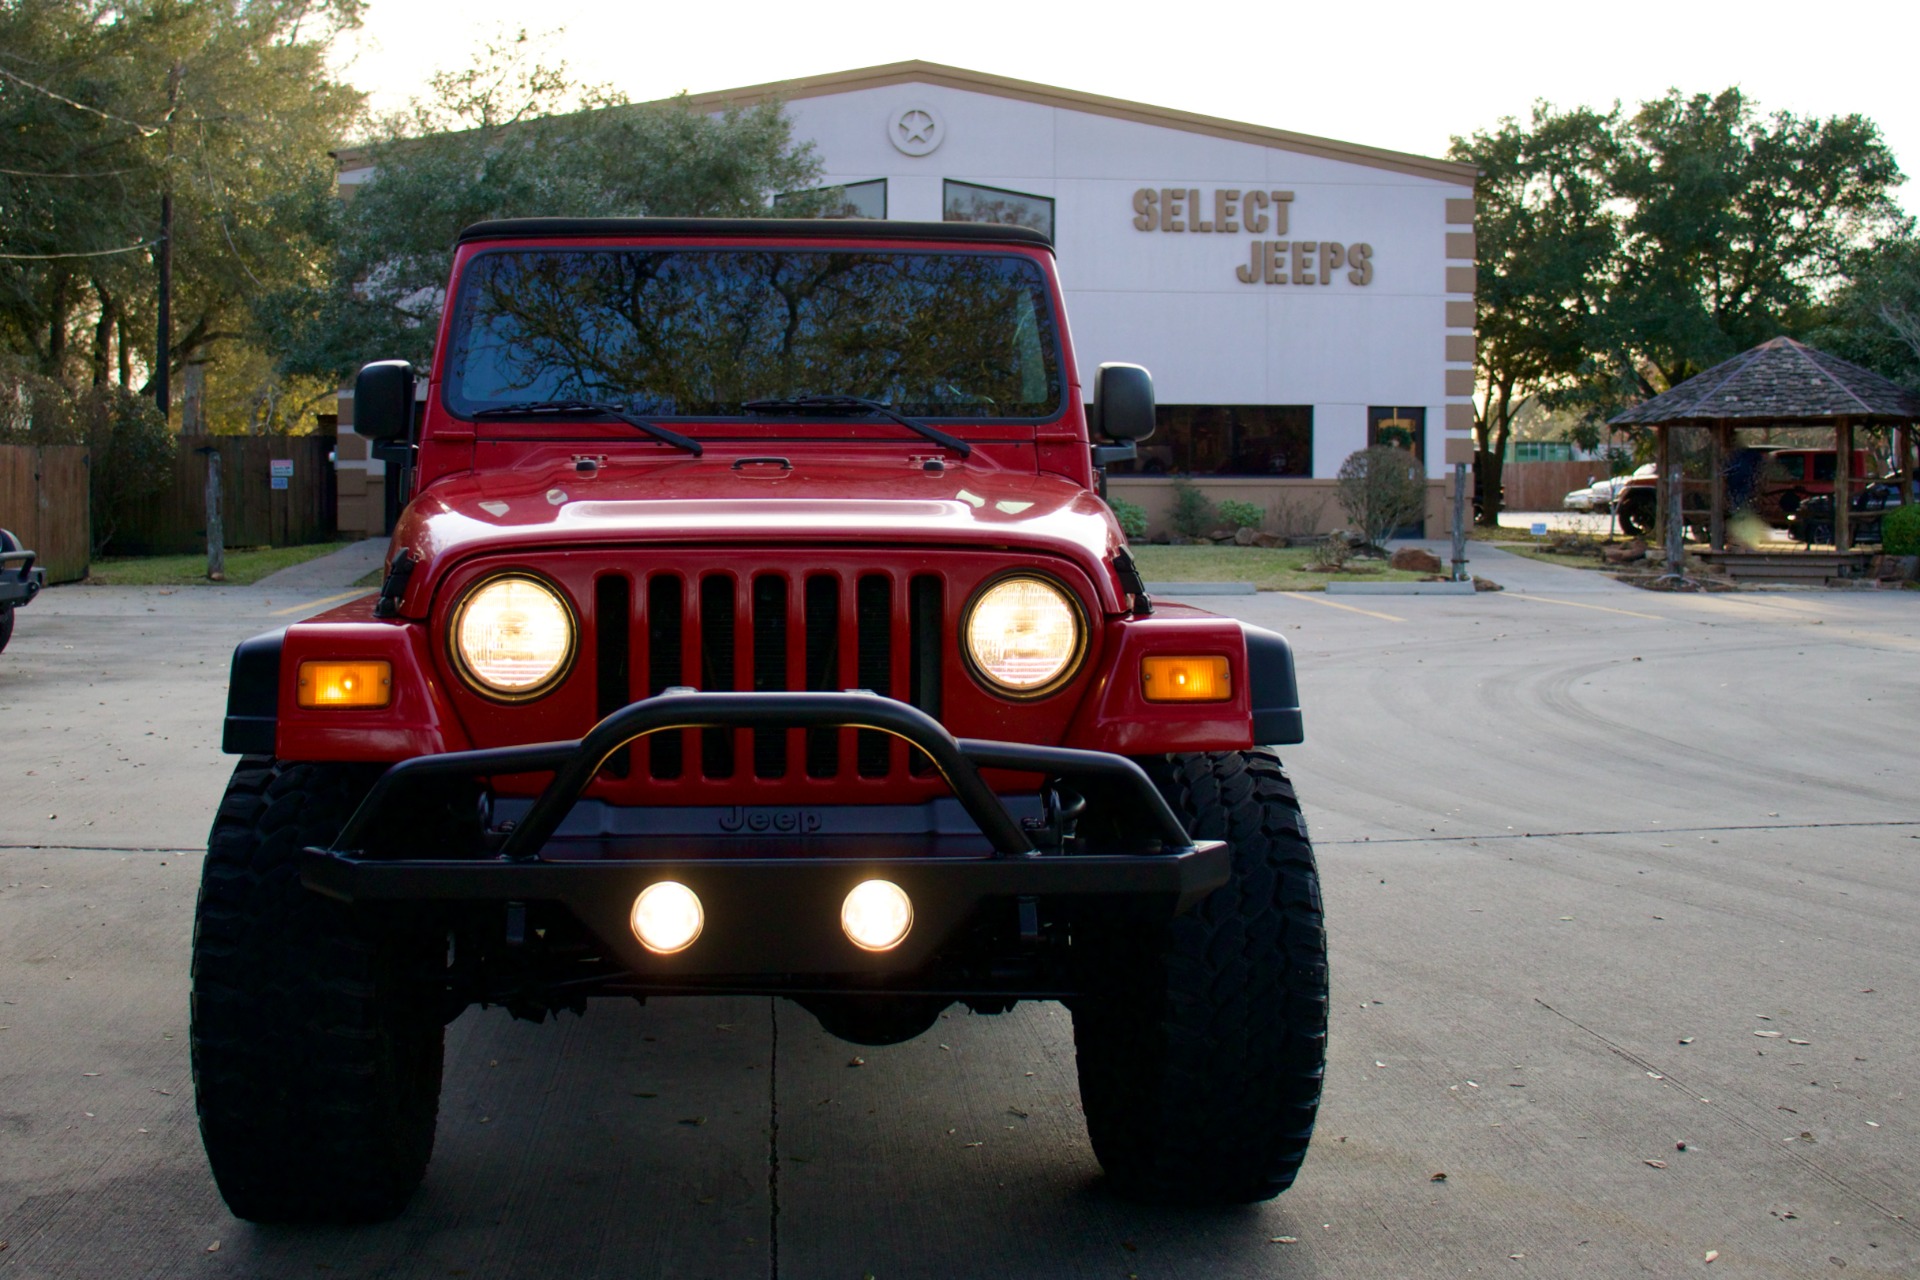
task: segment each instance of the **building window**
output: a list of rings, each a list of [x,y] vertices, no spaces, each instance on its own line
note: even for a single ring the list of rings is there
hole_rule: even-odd
[[[994,223],[1026,227],[1040,232],[1052,240],[1054,233],[1054,202],[1051,198],[962,182],[947,180],[944,184],[944,221]]]
[[[773,203],[776,211],[803,198],[816,197],[823,193],[839,193],[840,198],[816,216],[828,218],[867,219],[885,219],[887,215],[887,179],[875,179],[801,192],[776,194]]]
[[[1424,439],[1425,407],[1376,407],[1368,409],[1368,447],[1386,446],[1409,450],[1418,458],[1426,457]]]
[[[1113,465],[1113,474],[1275,477],[1306,477],[1312,474],[1313,406],[1220,406],[1158,405],[1156,433],[1139,445],[1137,461]]]

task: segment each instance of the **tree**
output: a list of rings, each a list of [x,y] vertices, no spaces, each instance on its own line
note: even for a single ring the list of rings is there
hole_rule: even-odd
[[[1898,229],[1902,220],[1891,193],[1903,178],[1875,124],[1858,114],[1815,120],[1779,111],[1764,119],[1736,87],[1713,96],[1675,92],[1643,105],[1623,127],[1611,191],[1630,211],[1624,220],[1615,289],[1609,295],[1603,346],[1638,398],[1648,397],[1773,336],[1802,330],[1816,320],[1819,296],[1842,280],[1861,247]]]
[[[1342,508],[1369,545],[1380,548],[1398,529],[1420,521],[1424,517],[1427,493],[1424,470],[1416,456],[1407,450],[1384,446],[1374,446],[1351,454],[1341,466],[1337,480],[1337,495]]]
[[[1808,328],[1869,245],[1906,227],[1890,195],[1901,173],[1872,122],[1853,114],[1816,121],[1780,112],[1764,118],[1736,88],[1711,96],[1671,92],[1628,115],[1538,105],[1525,126],[1509,118],[1493,130],[1454,140],[1450,155],[1479,167],[1476,226],[1478,257],[1475,461],[1482,524],[1498,523],[1499,469],[1516,413],[1534,396],[1550,407],[1576,410],[1593,424],[1767,338]]]
[[[1450,157],[1476,165],[1481,172],[1476,187],[1476,394],[1474,431],[1476,483],[1484,495],[1477,518],[1485,525],[1497,524],[1502,463],[1515,418],[1530,399],[1573,380],[1587,359],[1594,337],[1594,323],[1619,246],[1618,217],[1609,204],[1608,175],[1617,155],[1618,110],[1603,115],[1584,108],[1563,112],[1540,102],[1526,127],[1508,117],[1495,130],[1453,140]]]
[[[314,224],[331,199],[333,168],[327,153],[360,114],[361,95],[327,75],[326,45],[339,30],[358,23],[360,0],[15,0],[0,6],[0,255],[0,346],[70,386],[144,383],[149,394],[189,364],[214,367],[259,339],[246,298],[303,279],[319,266]],[[165,274],[172,319],[163,356],[155,336]]]
[[[1920,392],[1920,239],[1909,233],[1881,241],[1858,254],[1848,271],[1849,280],[1830,297],[1824,319],[1808,338],[1812,345],[1876,371]]]
[[[329,229],[336,251],[329,279],[320,285],[295,287],[262,298],[256,311],[273,331],[283,369],[338,379],[369,358],[396,357],[425,362],[431,353],[452,242],[460,229],[476,221],[517,216],[766,216],[772,194],[803,191],[818,182],[819,166],[810,144],[795,144],[790,122],[778,102],[709,114],[682,98],[634,105],[608,87],[576,85],[563,65],[548,66],[525,32],[488,46],[468,69],[434,75],[431,95],[384,123],[366,152],[375,174],[336,208]],[[815,212],[835,195],[824,190],[807,199],[781,202],[781,214]]]

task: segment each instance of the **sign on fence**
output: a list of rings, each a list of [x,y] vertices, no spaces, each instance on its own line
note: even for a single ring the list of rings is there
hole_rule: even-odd
[[[223,459],[221,472],[224,544],[229,548],[328,541],[335,530],[334,469],[326,463],[335,439],[330,435],[286,437],[180,437],[167,489],[129,518],[115,534],[109,551],[128,554],[197,552],[206,548],[206,464],[201,449],[218,449]]]

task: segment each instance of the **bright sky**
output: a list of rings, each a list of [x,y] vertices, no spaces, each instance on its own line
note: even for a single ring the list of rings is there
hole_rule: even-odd
[[[1670,88],[1711,93],[1736,83],[1764,109],[1822,116],[1858,111],[1876,122],[1907,173],[1920,172],[1920,95],[1913,92],[1912,45],[1920,24],[1906,0],[1832,0],[1817,6],[1768,0],[1618,0],[1579,4],[1501,0],[1285,6],[1191,4],[1184,0],[1120,3],[927,4],[903,0],[733,0],[625,5],[596,0],[370,0],[364,31],[343,44],[339,69],[383,110],[404,106],[434,67],[456,65],[499,30],[564,31],[549,45],[583,81],[610,82],[636,100],[723,89],[917,58],[1015,78],[1419,154],[1441,155],[1451,137],[1527,111],[1541,97],[1561,106],[1640,102]],[[1920,180],[1910,178],[1898,193],[1907,210],[1920,215]]]

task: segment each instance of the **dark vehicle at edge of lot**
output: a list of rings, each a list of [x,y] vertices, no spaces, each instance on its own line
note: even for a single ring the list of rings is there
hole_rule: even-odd
[[[1902,483],[1898,474],[1890,474],[1851,495],[1848,505],[1851,540],[1855,543],[1879,544],[1882,540],[1882,525],[1885,513],[1902,505]],[[1786,527],[1793,539],[1807,546],[1832,543],[1835,535],[1833,494],[1829,493],[1807,499],[1787,520]]]
[[[13,634],[16,609],[32,601],[44,587],[45,570],[35,566],[36,553],[24,547],[18,538],[8,530],[0,529],[0,651],[5,649]]]
[[[478,224],[460,235],[427,398],[404,362],[370,363],[355,382],[354,427],[412,474],[379,594],[241,644],[234,657],[224,749],[241,756],[209,838],[193,948],[192,1057],[202,1141],[227,1206],[252,1221],[374,1221],[399,1213],[425,1175],[436,1126],[445,1024],[476,1003],[537,1021],[596,999],[751,994],[792,998],[836,1036],[871,1045],[919,1036],[954,1001],[987,1015],[1029,999],[1061,999],[1072,1012],[1083,1109],[1093,1149],[1117,1192],[1154,1203],[1264,1201],[1292,1184],[1313,1132],[1325,1062],[1328,986],[1319,884],[1300,804],[1273,748],[1304,740],[1292,654],[1283,636],[1149,597],[1097,480],[1153,429],[1153,384],[1139,365],[1101,365],[1084,409],[1049,240],[1018,227],[904,222],[551,219]]]

